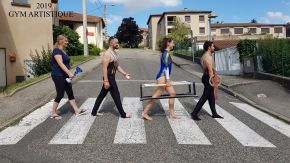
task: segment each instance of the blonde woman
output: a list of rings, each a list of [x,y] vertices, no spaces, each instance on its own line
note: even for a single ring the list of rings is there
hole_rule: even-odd
[[[67,37],[63,35],[59,35],[56,42],[55,47],[52,53],[52,71],[51,75],[56,89],[57,94],[55,99],[53,103],[52,109],[51,118],[59,119],[63,118],[57,112],[57,108],[59,104],[59,103],[63,97],[65,92],[67,93],[69,100],[69,102],[73,109],[76,115],[81,115],[87,110],[81,109],[76,105],[75,99],[72,88],[72,84],[67,82],[65,79],[69,77],[73,79],[74,77],[73,73],[70,70],[70,58],[64,50],[68,45],[68,41]]]

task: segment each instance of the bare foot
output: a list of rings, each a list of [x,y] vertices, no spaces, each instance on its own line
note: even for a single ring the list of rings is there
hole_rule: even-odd
[[[171,119],[182,119],[180,117],[176,116],[175,112],[174,114],[170,114],[169,117]]]
[[[126,118],[131,118],[132,117],[132,113],[126,113]]]
[[[146,120],[152,121],[153,119],[147,114],[142,113],[142,117]]]

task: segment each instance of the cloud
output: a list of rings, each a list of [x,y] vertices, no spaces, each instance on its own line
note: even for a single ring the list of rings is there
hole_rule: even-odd
[[[125,11],[130,13],[140,11],[144,11],[144,10],[156,7],[174,7],[182,4],[182,0],[107,0],[108,3],[113,4],[122,5],[125,7]],[[97,2],[100,0],[89,0],[92,2]]]
[[[283,0],[282,3],[283,4],[287,6],[290,6],[290,0]]]
[[[285,15],[281,12],[277,11],[279,12],[276,12],[270,11],[266,13],[266,17],[262,18],[262,22],[267,23],[285,23],[290,22],[290,16],[286,15]]]

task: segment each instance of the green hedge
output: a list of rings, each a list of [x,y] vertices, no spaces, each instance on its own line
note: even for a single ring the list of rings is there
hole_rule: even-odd
[[[88,47],[89,51],[89,55],[95,56],[99,56],[101,51],[101,49],[96,47],[95,45],[91,44],[89,44]]]
[[[262,60],[263,66],[264,71],[268,73],[280,75],[290,77],[290,39],[274,39],[270,40],[262,40],[258,41],[258,45],[256,55],[261,56],[262,56]]]
[[[51,52],[52,53],[50,46],[49,48],[48,46],[48,50],[45,50],[43,46],[42,49],[40,53],[36,50],[35,49],[35,54],[31,53],[33,52],[31,50],[30,56],[32,60],[32,63],[28,64],[31,70],[29,73],[33,74],[35,76],[39,76],[46,73],[51,72],[52,58]]]

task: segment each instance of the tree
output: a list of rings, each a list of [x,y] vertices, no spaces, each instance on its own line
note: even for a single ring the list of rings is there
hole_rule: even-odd
[[[189,35],[191,31],[189,25],[186,24],[182,22],[181,21],[179,18],[175,18],[177,19],[174,22],[172,32],[173,33],[169,34],[169,37],[173,38],[175,41],[180,42],[184,41],[190,38],[187,36]]]
[[[139,47],[138,46],[142,41],[143,37],[140,30],[139,29],[138,25],[137,25],[135,20],[134,22],[134,18],[130,17],[129,18],[125,18],[123,19],[121,24],[118,29],[117,33],[115,35],[116,38],[118,38],[119,42],[125,46],[126,47],[135,48]]]
[[[256,19],[252,19],[250,23],[258,23]]]
[[[53,41],[56,42],[56,39],[58,35],[66,35],[67,38],[69,43],[67,48],[66,49],[69,55],[82,55],[83,53],[83,44],[81,44],[79,40],[80,36],[74,31],[67,26],[63,25],[59,26],[57,26],[53,28]]]

